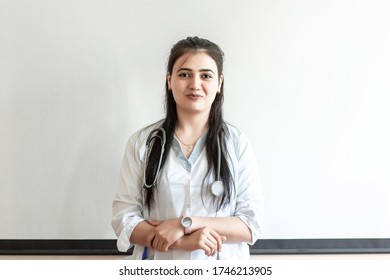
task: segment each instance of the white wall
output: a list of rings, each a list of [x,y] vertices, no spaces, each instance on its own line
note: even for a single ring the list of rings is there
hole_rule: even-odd
[[[298,1],[214,1],[205,0],[195,1],[111,1],[105,0],[54,1],[2,0],[0,4],[0,189],[0,239],[26,238],[115,238],[110,226],[112,200],[126,141],[135,130],[162,117],[165,65],[171,44],[191,34],[205,37],[219,44],[225,52],[226,119],[246,132],[253,143],[260,166],[266,200],[264,228],[264,238],[357,238],[390,237],[390,147],[390,78],[389,4],[385,1]]]

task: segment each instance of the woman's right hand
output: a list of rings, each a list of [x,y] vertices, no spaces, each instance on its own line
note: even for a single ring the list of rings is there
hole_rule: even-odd
[[[215,256],[216,252],[221,252],[222,248],[222,244],[226,239],[226,237],[220,235],[215,231],[209,227],[203,227],[188,235],[184,236],[176,242],[174,243],[172,247],[177,249],[181,249],[187,251],[193,251],[201,249],[203,250],[207,256]]]
[[[149,224],[155,227],[153,240],[151,244],[153,249],[159,251],[164,252],[168,251],[170,246],[184,235],[184,229],[180,222],[181,219],[177,218],[173,219],[160,222],[161,221],[148,221]]]

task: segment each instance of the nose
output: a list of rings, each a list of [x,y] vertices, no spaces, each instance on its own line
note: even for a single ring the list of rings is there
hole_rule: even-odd
[[[196,91],[200,90],[201,84],[201,79],[198,77],[194,76],[191,80],[189,84],[189,88],[194,91]]]

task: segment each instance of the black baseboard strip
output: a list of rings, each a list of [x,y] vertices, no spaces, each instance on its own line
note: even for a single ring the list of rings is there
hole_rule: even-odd
[[[251,254],[347,254],[390,253],[390,238],[388,239],[271,239],[258,241],[251,249]]]
[[[3,255],[124,255],[131,254],[131,252],[125,253],[119,252],[116,247],[116,240],[108,239],[96,240],[98,239],[45,239],[47,240],[39,239],[31,239],[25,240],[15,239],[1,240],[0,238],[0,254]]]
[[[320,254],[341,254],[370,253],[390,253],[390,238],[388,239],[270,239],[258,240],[251,248],[251,254]],[[117,251],[116,244],[116,240],[110,239],[91,239],[87,240],[75,239],[49,239],[45,240],[41,239],[0,239],[0,255],[130,255],[132,251],[124,253]]]

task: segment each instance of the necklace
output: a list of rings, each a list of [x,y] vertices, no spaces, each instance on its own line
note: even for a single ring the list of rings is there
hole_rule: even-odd
[[[192,146],[196,145],[194,144],[193,144],[189,145],[191,144],[186,144],[183,142],[182,141],[175,132],[176,139],[177,138],[182,145],[186,146],[187,153],[188,151],[189,153],[192,149]]]

